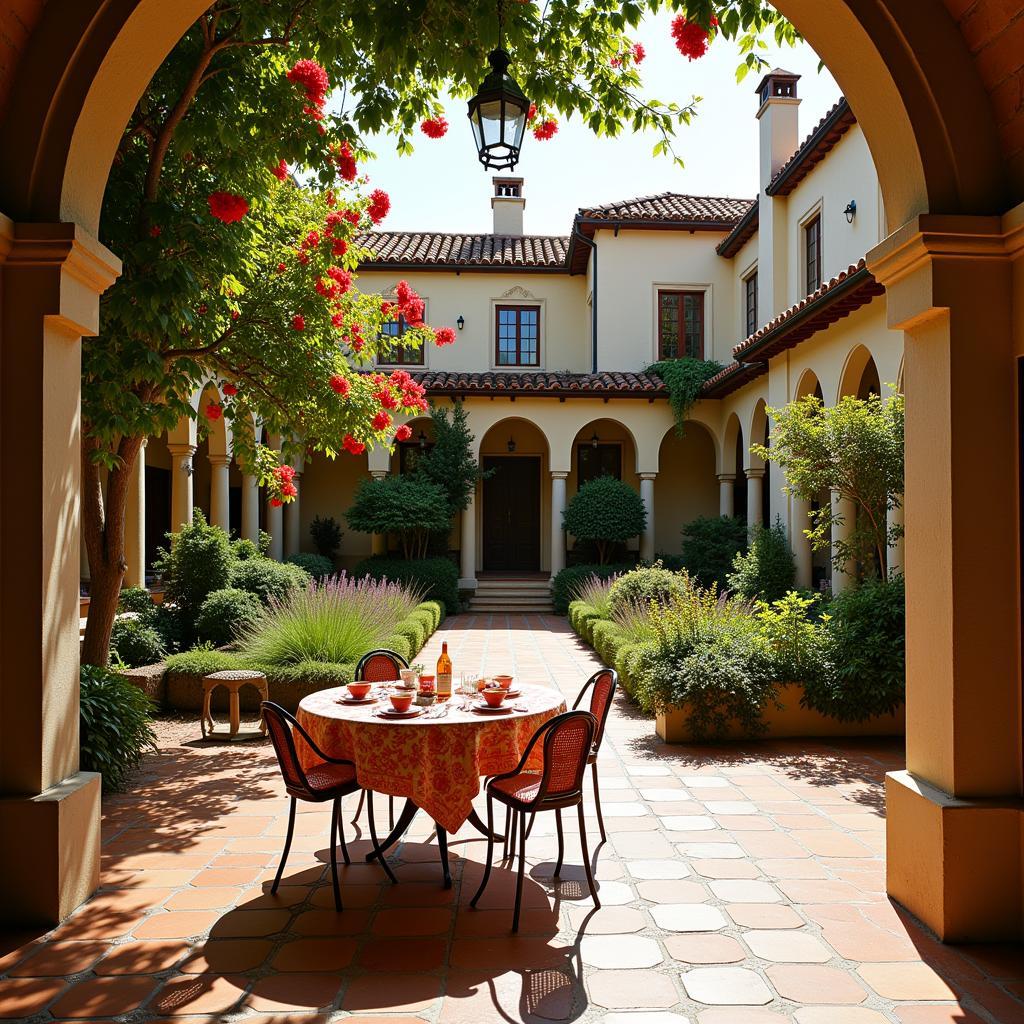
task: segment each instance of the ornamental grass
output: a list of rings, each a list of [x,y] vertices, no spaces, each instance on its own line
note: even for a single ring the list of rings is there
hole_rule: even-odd
[[[613,585],[619,576],[615,575],[603,578],[595,574],[590,574],[572,589],[572,599],[582,601],[599,614],[600,618],[605,619],[611,616],[610,594]]]
[[[269,606],[255,622],[243,628],[238,641],[238,650],[246,660],[270,666],[287,666],[305,662],[342,664],[356,662],[360,656],[384,643],[421,600],[421,593],[411,585],[349,576],[343,573],[293,592],[281,599],[272,599]]]

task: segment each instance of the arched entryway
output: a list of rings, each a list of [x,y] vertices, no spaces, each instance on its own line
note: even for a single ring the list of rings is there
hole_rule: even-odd
[[[681,530],[687,523],[701,516],[715,516],[719,514],[720,486],[716,475],[717,455],[714,434],[702,424],[695,421],[687,421],[682,436],[673,427],[662,438],[659,455],[659,472],[654,484],[655,521],[656,525],[655,545],[657,554],[678,555],[681,548]]]
[[[1022,774],[1019,554],[1015,361],[1024,345],[1010,313],[1024,283],[1011,275],[1020,215],[1006,213],[1024,194],[1024,169],[1013,146],[1016,111],[998,132],[990,96],[1018,65],[1019,47],[1006,45],[1006,57],[975,59],[955,20],[967,8],[942,1],[779,0],[778,5],[827,63],[856,111],[878,170],[891,236],[868,257],[871,270],[888,288],[889,325],[906,333],[907,375],[913,386],[907,408],[908,630],[908,772],[889,776],[889,891],[946,937],[982,938],[1024,933],[1021,824]],[[6,851],[1,875],[5,905],[16,915],[63,916],[95,886],[98,857],[98,795],[95,781],[77,775],[76,581],[79,475],[77,471],[79,339],[97,330],[97,296],[117,273],[117,260],[94,241],[105,180],[122,128],[150,76],[207,1],[43,4],[28,1],[21,11],[27,34],[19,58],[6,64],[0,197],[4,243],[0,440],[0,475],[20,481],[18,512],[0,524],[3,690],[0,791],[7,796],[1,830],[45,837],[49,857],[33,842],[31,861]],[[46,831],[35,800],[64,780],[60,798],[72,809],[57,832]],[[980,493],[985,498],[985,530],[974,529]],[[979,0],[971,11],[997,5]]]

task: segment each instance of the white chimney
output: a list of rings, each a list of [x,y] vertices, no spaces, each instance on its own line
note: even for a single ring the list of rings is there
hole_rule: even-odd
[[[760,104],[757,116],[760,123],[760,188],[762,192],[778,172],[795,152],[799,144],[797,82],[801,76],[781,69],[774,69],[763,77],[757,89]]]
[[[523,196],[523,178],[494,176],[492,180],[494,188],[494,193],[491,200],[493,215],[493,231],[494,235],[513,236],[523,235],[525,200]]]

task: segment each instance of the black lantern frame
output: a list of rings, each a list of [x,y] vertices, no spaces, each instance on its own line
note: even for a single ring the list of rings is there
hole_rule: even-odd
[[[511,57],[500,45],[487,56],[492,69],[468,104],[468,115],[472,128],[480,162],[486,169],[503,170],[514,169],[519,159],[530,103],[520,87],[508,72]]]

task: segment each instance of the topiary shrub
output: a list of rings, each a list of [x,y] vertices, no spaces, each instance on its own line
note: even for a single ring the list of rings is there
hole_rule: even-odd
[[[118,601],[117,609],[118,613],[135,613],[144,618],[148,619],[151,615],[155,606],[148,590],[142,587],[129,587],[121,590]]]
[[[646,510],[639,493],[626,483],[606,475],[590,481],[581,486],[568,504],[563,514],[563,529],[579,540],[593,542],[597,545],[599,564],[607,564],[610,545],[624,542],[642,533],[646,525]]]
[[[236,539],[231,544],[231,550],[233,555],[237,561],[247,561],[264,557],[260,549],[253,541],[246,539]]]
[[[385,649],[390,650],[397,654],[401,655],[407,662],[411,661],[414,653],[408,636],[397,634],[388,638],[381,646]]]
[[[179,604],[183,610],[194,616],[209,593],[227,586],[235,560],[226,532],[221,528],[208,525],[202,512],[197,509],[193,514],[193,523],[183,525],[177,534],[168,534],[169,546],[159,552],[155,567],[164,582],[166,599]]]
[[[116,619],[111,630],[111,651],[125,666],[134,667],[150,665],[160,661],[166,656],[167,649],[157,630],[143,620],[133,615]]]
[[[743,597],[771,602],[780,599],[793,587],[795,579],[795,560],[781,520],[777,520],[769,529],[757,523],[751,531],[748,552],[736,554],[733,561],[733,570],[727,577],[727,586]]]
[[[458,587],[458,568],[450,559],[441,557],[408,561],[381,556],[375,556],[359,563],[352,572],[353,577],[365,575],[379,580],[384,579],[413,586],[422,594],[423,599],[433,600],[442,604],[449,615],[458,613],[460,606]]]
[[[347,524],[355,531],[372,534],[398,534],[405,559],[424,559],[433,533],[450,530],[451,514],[445,489],[427,479],[413,474],[398,475],[389,474],[380,478],[364,478],[357,487],[352,505],[346,513]]]
[[[416,610],[428,613],[432,619],[431,632],[435,631],[443,620],[445,613],[443,605],[436,601],[424,601],[419,604]]]
[[[297,553],[286,558],[286,563],[298,566],[309,574],[311,578],[318,581],[334,573],[334,565],[332,560],[318,554],[306,553]]]
[[[210,593],[204,602],[196,619],[196,631],[200,640],[220,646],[230,643],[236,638],[239,629],[256,621],[261,614],[262,606],[259,598],[251,592],[234,588],[226,588]]]
[[[619,647],[614,665],[619,677],[619,682],[622,688],[630,698],[635,700],[638,689],[649,687],[647,676],[651,669],[655,652],[652,644],[645,642],[643,643],[626,643]]]
[[[343,535],[340,525],[333,517],[321,517],[317,515],[310,525],[309,532],[318,554],[329,561],[333,565],[339,549]]]
[[[395,634],[408,639],[410,648],[413,655],[423,648],[427,638],[427,632],[422,622],[409,616],[395,627]]]
[[[627,572],[632,566],[620,564],[616,565],[606,565],[589,564],[568,567],[557,573],[552,581],[552,604],[556,614],[564,615],[568,613],[570,603],[576,598],[579,587],[592,576],[605,579],[617,574]]]
[[[151,703],[142,691],[117,673],[94,666],[82,666],[80,674],[80,762],[82,770],[100,772],[104,791],[111,792],[123,789],[145,751],[156,749],[156,738],[151,725]]]
[[[593,646],[606,666],[614,667],[616,656],[620,647],[627,642],[626,633],[615,623],[608,620],[597,620],[592,626]]]
[[[714,585],[720,589],[724,589],[736,555],[745,551],[747,546],[747,528],[744,520],[736,517],[700,517],[683,526],[681,560],[687,572],[702,586],[708,588]]]
[[[684,577],[665,568],[658,562],[653,565],[635,569],[622,575],[612,584],[609,596],[609,607],[612,615],[630,605],[639,606],[647,606],[652,600],[663,605],[674,595],[681,594],[684,589]]]
[[[260,557],[236,563],[230,574],[230,587],[257,595],[263,604],[269,604],[271,599],[282,600],[290,593],[309,584],[311,576],[298,566],[276,562],[267,558]]]

